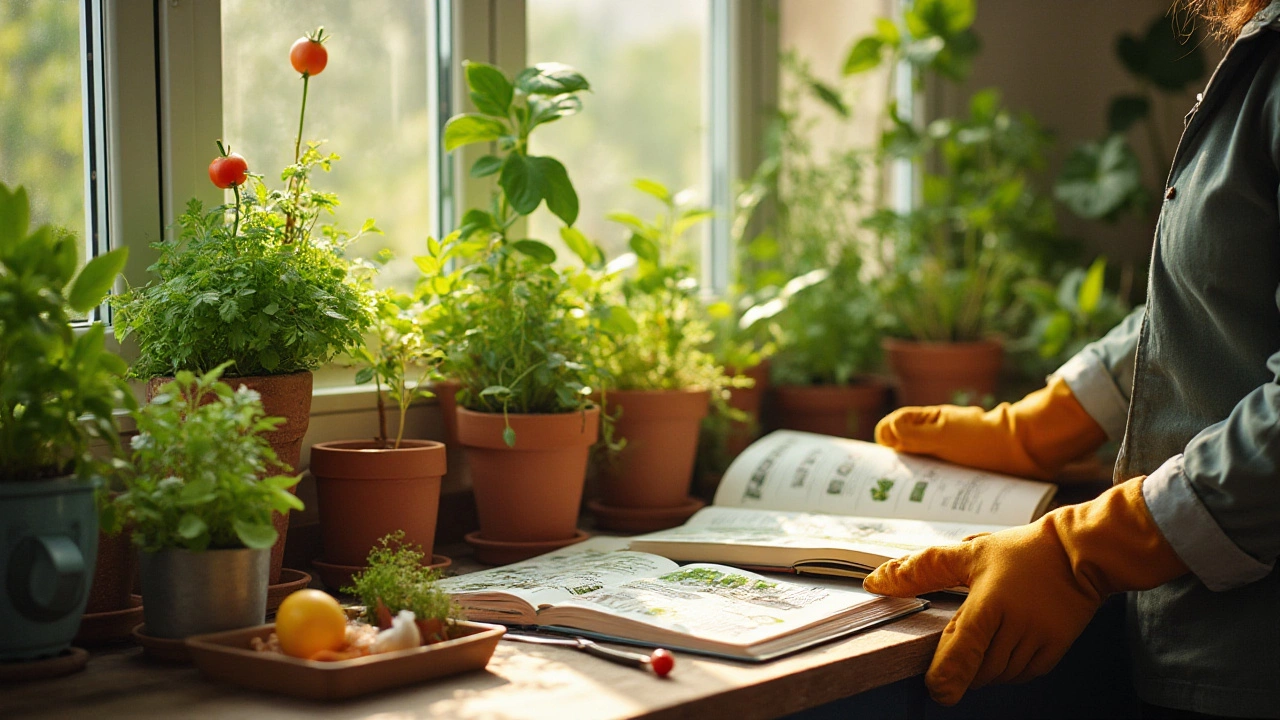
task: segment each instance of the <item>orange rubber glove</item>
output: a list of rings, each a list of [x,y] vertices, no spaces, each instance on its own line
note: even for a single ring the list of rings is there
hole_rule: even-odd
[[[1032,524],[966,538],[961,544],[932,548],[884,564],[865,579],[864,588],[878,594],[908,597],[958,586],[969,586],[969,594],[944,631],[925,679],[931,695],[939,704],[954,705],[969,688],[995,683],[1025,681],[1048,672],[1057,664],[1110,593],[1154,588],[1189,571],[1156,527],[1141,493],[1142,476],[1110,488],[1095,500],[1054,510]]]
[[[1046,480],[1052,477],[1067,463],[1099,448],[1106,440],[1105,432],[1082,407],[1064,380],[1055,376],[1046,387],[1031,393],[1016,403],[1004,403],[989,411],[976,407],[962,407],[950,405],[901,408],[882,419],[875,428],[875,438],[878,443],[902,452],[929,455],[962,465],[1016,476]]]

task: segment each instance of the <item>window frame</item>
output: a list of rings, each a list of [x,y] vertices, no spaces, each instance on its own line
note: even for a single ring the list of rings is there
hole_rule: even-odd
[[[189,198],[196,197],[211,205],[223,201],[217,189],[202,180],[210,138],[222,137],[221,0],[155,0],[145,3],[116,0],[84,0],[88,32],[96,32],[101,46],[95,106],[95,163],[86,180],[96,180],[94,209],[95,248],[129,247],[130,254],[121,285],[144,285],[157,254],[149,245],[163,238]],[[757,146],[761,127],[741,121],[740,107],[766,107],[771,90],[746,83],[738,67],[748,56],[765,66],[776,59],[776,41],[770,44],[762,25],[779,0],[761,0],[762,8],[743,9],[735,0],[710,0],[710,33],[707,50],[707,173],[716,215],[703,253],[704,285],[709,292],[723,292],[731,281],[734,250],[730,236],[734,188],[745,149]],[[445,156],[442,150],[443,127],[448,118],[468,104],[461,67],[463,59],[482,60],[513,73],[524,67],[526,54],[526,0],[423,0],[431,3],[429,32],[436,41],[436,66],[428,75],[429,109],[432,115],[432,176],[437,184],[433,229],[438,237],[448,233],[472,197],[487,197],[488,184],[462,170],[487,150],[475,145]],[[316,372],[317,398],[372,393],[372,387],[354,385],[354,370],[331,365]],[[113,349],[131,360],[130,350],[111,339]],[[97,318],[109,323],[110,315],[104,311]]]

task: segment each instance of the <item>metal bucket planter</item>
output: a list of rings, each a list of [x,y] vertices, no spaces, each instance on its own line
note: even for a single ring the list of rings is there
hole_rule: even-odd
[[[67,478],[46,481],[0,483],[0,579],[3,583],[0,607],[0,661],[26,660],[56,655],[68,648],[77,631],[85,607],[97,552],[98,522],[93,486]]]
[[[196,552],[179,549],[168,549],[155,552],[143,552],[139,557],[146,632],[150,637],[178,639],[198,634],[262,625],[265,621],[271,549],[227,549]]]

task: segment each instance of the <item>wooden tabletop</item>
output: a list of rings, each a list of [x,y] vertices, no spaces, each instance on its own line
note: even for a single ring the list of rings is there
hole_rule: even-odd
[[[305,718],[456,718],[460,719],[591,718],[771,718],[819,705],[924,672],[942,630],[958,603],[944,596],[926,610],[882,626],[778,660],[756,665],[679,654],[676,669],[666,680],[565,648],[502,642],[485,670],[344,702],[323,703],[295,700],[204,680],[193,667],[158,664],[143,657],[140,648],[126,647],[96,652],[85,670],[66,678],[0,687],[0,718],[90,716],[96,717]]]

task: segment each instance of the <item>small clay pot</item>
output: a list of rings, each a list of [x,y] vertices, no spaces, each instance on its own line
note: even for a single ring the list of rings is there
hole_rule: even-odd
[[[310,469],[316,481],[321,530],[325,561],[340,565],[364,566],[371,548],[384,536],[399,530],[404,531],[406,542],[419,545],[428,557],[432,556],[439,504],[441,478],[446,472],[446,449],[443,443],[424,440],[403,440],[398,448],[388,448],[375,440],[325,442],[312,445]]]
[[[619,407],[622,413],[615,422],[614,436],[626,441],[625,448],[603,468],[603,504],[615,508],[671,508],[687,503],[697,449],[701,421],[709,412],[710,393],[706,389],[660,391],[610,391],[606,396],[606,411],[612,415]]]
[[[824,385],[809,386],[783,385],[775,388],[780,428],[869,441],[873,440],[875,424],[885,415],[888,398],[888,388],[885,383],[870,377],[862,378],[847,386]]]
[[[761,404],[768,385],[769,375],[769,363],[767,359],[752,367],[742,370],[726,367],[725,374],[731,377],[740,374],[752,379],[755,384],[749,388],[731,388],[729,392],[728,405],[747,414],[747,421],[731,421],[725,442],[726,460],[731,460],[741,453],[758,435]]]
[[[432,384],[432,391],[436,397],[446,434],[446,443],[452,447],[458,445],[457,413],[457,393],[461,387],[461,383],[451,380],[441,380]]]
[[[131,595],[134,576],[137,568],[137,551],[132,542],[130,527],[114,535],[99,532],[97,560],[85,610],[86,615],[121,611],[133,606]]]
[[[554,541],[575,537],[589,450],[599,436],[599,408],[593,406],[582,412],[555,414],[507,414],[478,412],[463,408],[457,409],[459,441],[465,450],[476,500],[481,537],[486,540],[508,542]],[[508,421],[516,435],[515,446],[508,447],[503,437]]]
[[[957,393],[968,393],[975,404],[985,396],[992,396],[996,393],[999,375],[1003,360],[1003,348],[999,342],[989,340],[957,343],[934,343],[885,338],[882,342],[889,365],[897,379],[899,405],[916,406],[954,404]]]
[[[283,417],[286,421],[275,430],[265,433],[266,438],[282,464],[286,466],[285,472],[295,472],[299,465],[303,438],[309,426],[313,384],[313,374],[307,371],[284,375],[237,377],[223,377],[224,381],[233,388],[244,386],[260,394],[266,417]],[[271,551],[269,583],[274,584],[279,582],[290,515],[277,513],[273,517],[273,523],[279,534],[279,539]],[[148,401],[158,393],[160,387],[174,378],[168,377],[156,377],[149,380],[146,392]],[[273,475],[282,471],[272,471]]]

